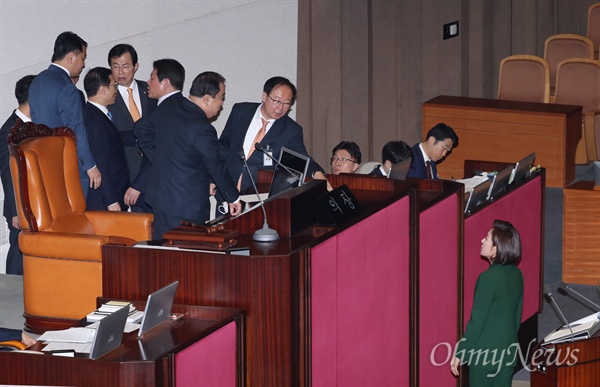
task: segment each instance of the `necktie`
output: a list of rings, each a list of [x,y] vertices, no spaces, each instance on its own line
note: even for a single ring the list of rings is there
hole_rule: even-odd
[[[108,110],[107,115],[112,122],[113,120],[113,116],[111,112],[109,111]]]
[[[430,161],[427,161],[425,165],[426,167],[426,173],[427,179],[432,179],[432,177],[431,166]]]
[[[133,92],[132,88],[128,88],[127,91],[128,91],[129,99],[128,98],[129,103],[130,113],[134,122],[135,122],[140,119],[141,115],[135,103],[132,92]]]
[[[262,123],[262,127],[261,128],[256,135],[253,141],[247,156],[246,155],[246,159],[249,159],[255,149],[255,145],[256,143],[260,143],[265,136],[266,134],[266,128],[268,124],[269,121],[262,118],[261,119]],[[237,188],[240,192],[243,174],[243,171],[238,180]]]

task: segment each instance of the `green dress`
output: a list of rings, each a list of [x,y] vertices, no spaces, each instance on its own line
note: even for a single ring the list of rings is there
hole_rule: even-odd
[[[474,295],[474,301],[470,318],[463,336],[456,349],[456,356],[469,365],[469,380],[471,386],[510,386],[514,368],[519,360],[518,349],[518,332],[521,320],[523,297],[523,278],[521,270],[513,265],[492,264],[487,270],[481,273],[477,280]]]

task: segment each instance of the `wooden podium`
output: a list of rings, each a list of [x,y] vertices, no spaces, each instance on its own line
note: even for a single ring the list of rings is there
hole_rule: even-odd
[[[265,204],[269,225],[280,233],[281,239],[273,243],[253,242],[251,234],[263,225],[263,214],[259,207],[229,222],[225,226],[239,232],[238,247],[249,247],[250,256],[195,251],[109,246],[103,247],[103,296],[109,298],[144,300],[150,290],[159,288],[175,280],[180,280],[175,302],[186,304],[243,308],[245,312],[245,345],[246,383],[251,386],[338,385],[358,384],[399,385],[416,384],[416,337],[412,333],[417,327],[416,298],[418,294],[418,279],[415,265],[416,239],[416,186],[391,179],[342,175],[328,177],[334,188],[346,183],[364,210],[361,215],[338,227],[315,226],[315,205],[326,190],[324,181],[312,181]]]

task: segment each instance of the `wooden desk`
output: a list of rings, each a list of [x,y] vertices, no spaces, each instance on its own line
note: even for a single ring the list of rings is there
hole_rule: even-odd
[[[423,139],[430,128],[442,121],[452,127],[459,137],[459,146],[442,162],[438,166],[439,177],[447,179],[462,176],[464,161],[468,159],[477,160],[490,160],[514,163],[532,152],[536,152],[536,162],[546,169],[546,186],[560,188],[568,186],[575,179],[575,154],[577,145],[581,137],[582,107],[576,106],[522,102],[449,96],[439,96],[423,104]]]
[[[211,385],[243,386],[243,354],[239,344],[243,342],[243,313],[241,309],[212,308],[184,305],[174,305],[173,311],[184,313],[188,316],[202,316],[202,319],[186,317],[176,322],[168,322],[152,331],[142,340],[137,340],[137,331],[125,334],[122,345],[96,360],[89,359],[83,354],[77,354],[75,358],[25,353],[0,352],[0,363],[2,367],[0,374],[0,384],[28,384],[43,385],[96,386],[100,387],[111,386],[169,386],[189,384],[190,377],[196,386]],[[39,343],[31,349],[38,350],[43,349],[43,344]],[[136,308],[143,308],[145,304],[141,302],[136,304]]]
[[[563,281],[570,283],[597,285],[600,278],[600,190],[594,190],[594,181],[579,181],[563,190],[563,253],[562,276]]]

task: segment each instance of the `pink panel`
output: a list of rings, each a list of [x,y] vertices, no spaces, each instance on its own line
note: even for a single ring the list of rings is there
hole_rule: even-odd
[[[175,354],[175,380],[177,386],[236,386],[236,322],[232,322],[187,348]]]
[[[542,177],[536,177],[531,181],[465,220],[464,233],[464,318],[465,327],[469,319],[473,302],[473,296],[476,281],[480,273],[489,267],[489,263],[480,256],[481,241],[492,226],[495,219],[510,221],[520,233],[522,246],[522,258],[519,267],[523,273],[524,279],[524,297],[522,321],[526,320],[539,311],[540,290],[541,264],[541,253],[542,227],[541,223],[542,215]]]
[[[457,195],[453,195],[420,214],[419,268],[420,274],[419,292],[420,304],[420,310],[419,385],[425,386],[448,385],[456,385],[456,380],[449,370],[449,348],[443,343],[448,343],[452,348],[457,340],[456,334],[458,302],[458,271],[460,259],[458,250],[459,232],[459,215],[458,200]]]
[[[409,198],[406,197],[337,235],[335,248],[328,243],[313,249],[311,270],[312,276],[312,382],[313,386],[338,385],[407,385],[409,381],[409,214]],[[326,359],[327,356],[335,356],[336,360]],[[336,338],[327,337],[333,333],[337,334]],[[332,300],[322,300],[326,297],[335,298]],[[333,294],[332,286],[337,286]]]

